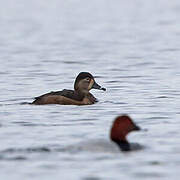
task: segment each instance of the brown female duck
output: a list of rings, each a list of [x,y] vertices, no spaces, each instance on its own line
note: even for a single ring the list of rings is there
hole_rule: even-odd
[[[92,89],[97,89],[105,91],[106,89],[101,87],[101,86],[96,83],[93,76],[89,73],[87,72],[81,72],[76,78],[74,85],[74,90],[69,90],[65,89],[61,91],[51,92],[40,96],[35,98],[35,100],[31,103],[36,105],[53,104],[72,105],[84,105],[93,104],[98,101],[97,100],[89,91]]]

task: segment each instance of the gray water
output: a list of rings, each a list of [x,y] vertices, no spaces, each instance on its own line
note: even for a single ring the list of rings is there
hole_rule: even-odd
[[[179,0],[153,0],[149,1],[139,0],[116,0],[112,1],[104,0],[54,0],[50,1],[38,0],[27,1],[21,0],[7,1],[1,1],[0,10],[0,82],[1,86],[0,101],[0,179],[5,180],[12,179],[16,180],[49,179],[91,180],[142,179],[177,179],[180,175],[179,169],[180,165],[180,112],[179,108],[180,102],[180,82],[180,4]],[[97,104],[89,106],[72,106],[50,105],[43,106],[21,105],[22,102],[32,102],[34,97],[53,90],[60,90],[66,88],[72,89],[74,80],[77,74],[82,71],[92,72],[99,84],[107,88],[106,92],[94,90],[90,91],[100,100]],[[145,129],[141,132],[133,133],[128,136],[129,141],[138,143],[145,147],[143,150],[126,153],[109,150],[103,142],[109,142],[109,130],[113,120],[117,115],[126,113],[130,115],[138,125]]]

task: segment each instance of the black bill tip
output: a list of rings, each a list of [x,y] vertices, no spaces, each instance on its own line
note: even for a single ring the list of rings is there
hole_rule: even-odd
[[[135,125],[133,129],[135,131],[140,131],[141,129],[139,126]]]
[[[94,83],[92,87],[93,89],[97,89],[101,90],[106,91],[106,88],[104,88],[99,85],[95,82]]]
[[[101,90],[106,91],[106,88],[101,88]]]

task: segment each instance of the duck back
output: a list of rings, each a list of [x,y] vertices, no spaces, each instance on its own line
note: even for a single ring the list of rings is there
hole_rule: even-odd
[[[62,96],[73,100],[80,101],[82,101],[84,97],[84,96],[78,94],[76,91],[64,89],[65,90],[59,91],[53,91],[42,95],[34,98],[36,99],[31,103],[34,104],[43,104],[43,101],[49,97],[50,98],[51,100],[53,97]],[[51,98],[50,97],[52,97],[52,98]]]

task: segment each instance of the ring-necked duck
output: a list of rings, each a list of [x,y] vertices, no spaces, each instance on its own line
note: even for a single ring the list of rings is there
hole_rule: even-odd
[[[65,89],[61,91],[51,92],[40,96],[35,98],[35,100],[31,103],[36,105],[53,104],[72,105],[86,105],[93,104],[98,101],[97,100],[89,91],[92,89],[97,89],[101,90],[106,91],[106,89],[101,87],[101,86],[96,83],[93,76],[90,73],[86,72],[81,72],[76,78],[74,85],[74,90],[69,90]]]

